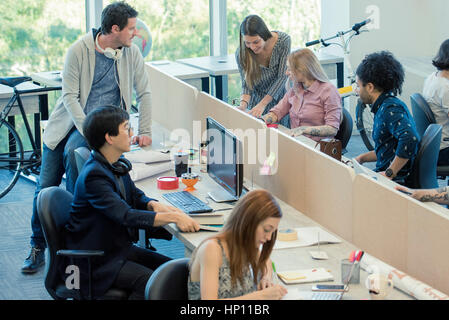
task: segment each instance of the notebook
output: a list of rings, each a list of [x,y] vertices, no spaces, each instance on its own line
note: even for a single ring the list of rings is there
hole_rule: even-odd
[[[329,271],[324,268],[311,268],[313,269],[296,270],[277,272],[277,276],[286,284],[290,284],[307,283],[314,282],[333,281],[334,279],[333,275]]]
[[[189,216],[199,223],[201,225],[223,225],[224,223],[224,217],[222,214],[212,213],[198,213],[194,214],[189,214]]]

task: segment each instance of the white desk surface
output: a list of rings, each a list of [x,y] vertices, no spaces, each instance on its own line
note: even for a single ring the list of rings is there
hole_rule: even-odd
[[[271,256],[276,265],[277,271],[293,270],[324,267],[332,273],[334,277],[334,281],[322,283],[336,284],[341,282],[341,260],[348,258],[351,251],[358,249],[353,245],[343,240],[338,244],[321,245],[320,250],[324,251],[329,255],[329,260],[313,260],[308,252],[312,250],[317,250],[317,246],[274,250]],[[195,186],[197,190],[192,193],[201,200],[209,204],[213,209],[228,208],[234,205],[226,203],[216,203],[207,197],[207,192],[219,187],[207,174],[200,171],[201,167],[195,159],[192,168],[192,172],[200,174],[202,178]],[[283,217],[280,223],[280,228],[289,228],[313,226],[317,226],[318,224],[281,200],[277,200],[283,212]],[[184,233],[179,231],[175,224],[169,224],[165,228],[184,243],[187,252],[193,251],[202,241],[216,233],[212,232],[202,231],[194,233]],[[168,204],[162,196],[163,193],[183,191],[184,185],[180,182],[180,188],[173,190],[161,190],[157,189],[156,176],[135,182],[137,186],[148,195]],[[360,284],[349,284],[350,290],[343,297],[344,300],[358,299],[369,299],[368,291],[363,284],[368,273],[361,269],[360,276]],[[158,124],[153,122],[153,146],[150,148],[156,150],[160,148],[163,134],[168,137],[167,133]],[[413,298],[395,289],[388,297],[388,299],[411,299]],[[289,290],[297,288],[301,290],[310,290],[313,283],[303,284],[285,285]],[[174,169],[172,169],[157,176],[174,176]],[[226,217],[230,214],[231,210],[227,211],[220,211]],[[251,187],[251,182],[245,181],[246,187]]]
[[[177,60],[178,62],[195,67],[208,71],[211,75],[215,76],[219,76],[231,74],[238,73],[238,67],[235,58],[235,54],[230,54],[226,56],[209,56],[181,59]],[[343,62],[343,58],[341,57],[323,53],[316,53],[317,57],[322,65],[329,64],[333,64]]]
[[[41,72],[32,74],[31,77],[33,81],[43,85],[50,86],[61,86],[62,84],[61,71],[49,71],[45,72]]]
[[[13,88],[10,87],[5,85],[0,84],[0,99],[8,99],[12,96],[14,92]],[[21,90],[26,90],[42,88],[40,86],[28,81],[20,84],[15,87]],[[21,96],[32,96],[45,95],[48,93],[46,92],[38,92],[34,93],[21,94]]]
[[[146,62],[147,65],[150,65],[162,71],[179,79],[183,80],[204,78],[209,76],[208,72],[201,69],[184,64],[172,61],[166,60],[160,60],[158,61],[154,61]]]

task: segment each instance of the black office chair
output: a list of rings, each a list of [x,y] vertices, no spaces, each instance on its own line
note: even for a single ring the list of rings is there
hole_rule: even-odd
[[[90,259],[103,255],[104,251],[90,250],[64,250],[62,231],[69,218],[69,214],[73,195],[60,187],[50,187],[41,190],[38,196],[37,203],[38,214],[46,241],[48,248],[48,259],[46,267],[45,288],[53,299],[57,300],[68,299],[83,300],[79,290],[67,288],[59,272],[60,265],[64,263],[65,257],[82,258],[88,259],[90,264]],[[101,300],[120,300],[128,298],[128,293],[123,290],[112,288],[105,293]],[[90,279],[89,280],[89,292],[91,292]]]
[[[343,112],[342,116],[343,118],[338,131],[335,137],[337,139],[341,141],[342,145],[342,154],[346,153],[347,152],[346,147],[352,135],[353,125],[353,120],[351,116],[349,111],[345,108],[343,106]]]
[[[419,149],[410,174],[405,183],[410,188],[430,189],[437,188],[438,186],[436,171],[439,149],[442,132],[442,126],[437,124],[430,124],[424,133],[419,145]]]
[[[84,164],[88,159],[90,155],[90,150],[86,147],[80,147],[74,150],[75,158],[78,174],[80,173],[84,165]]]
[[[177,259],[171,260],[163,264],[154,271],[147,283],[145,291],[145,300],[188,300],[188,290],[187,285],[189,273],[189,258],[181,258]]]
[[[413,93],[410,98],[413,116],[415,121],[418,133],[422,138],[422,136],[429,125],[436,123],[436,121],[433,113],[427,102],[424,98],[420,93]],[[437,175],[439,179],[445,180],[449,175],[449,166],[437,166]],[[449,180],[448,183],[449,186]]]

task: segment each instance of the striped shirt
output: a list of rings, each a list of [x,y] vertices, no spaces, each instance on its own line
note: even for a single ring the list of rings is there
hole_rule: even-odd
[[[239,47],[235,54],[236,59],[242,82],[242,94],[246,94],[252,96],[247,107],[250,110],[255,106],[268,94],[274,99],[267,105],[263,114],[265,114],[282,99],[285,93],[285,84],[287,80],[286,71],[287,56],[289,55],[291,48],[291,40],[289,35],[283,32],[277,31],[273,31],[278,33],[278,38],[273,48],[268,67],[260,65],[261,71],[261,77],[255,84],[252,90],[249,89],[245,79],[245,73],[240,62]]]

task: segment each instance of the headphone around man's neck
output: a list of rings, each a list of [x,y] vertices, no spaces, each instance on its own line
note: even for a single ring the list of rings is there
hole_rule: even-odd
[[[100,52],[101,52],[108,58],[112,59],[116,61],[120,59],[122,56],[122,49],[113,49],[108,47],[104,49],[99,45],[98,39],[101,33],[99,31],[95,39],[95,43]]]
[[[107,166],[115,175],[119,176],[123,176],[127,174],[128,174],[128,172],[132,170],[132,165],[130,161],[123,157],[119,158],[117,162],[116,162],[111,165],[101,153],[97,151],[93,150],[91,152],[94,158],[101,163]]]

